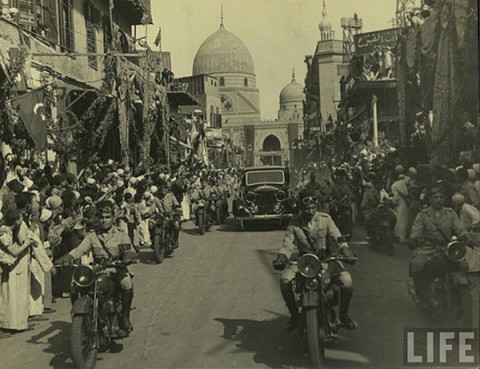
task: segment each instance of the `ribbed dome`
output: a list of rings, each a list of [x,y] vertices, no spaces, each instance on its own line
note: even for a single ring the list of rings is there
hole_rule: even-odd
[[[199,48],[195,57],[193,65],[193,75],[209,74],[216,73],[238,73],[255,74],[254,65],[253,60],[249,51],[245,44],[236,36],[232,33],[226,30],[222,23],[219,30],[208,37]]]
[[[280,94],[280,104],[284,104],[294,102],[302,102],[305,98],[303,86],[296,81],[294,77],[293,79],[290,84],[289,84],[283,88]]]

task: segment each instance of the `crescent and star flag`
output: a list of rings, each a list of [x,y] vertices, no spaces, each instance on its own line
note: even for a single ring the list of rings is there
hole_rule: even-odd
[[[43,101],[43,89],[39,89],[25,94],[18,97],[14,100],[12,100],[12,103],[16,109],[28,132],[34,141],[36,148],[40,151],[44,151],[47,146],[47,133],[45,107]]]

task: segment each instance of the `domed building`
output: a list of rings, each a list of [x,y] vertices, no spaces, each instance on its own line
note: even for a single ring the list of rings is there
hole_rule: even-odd
[[[205,75],[209,75],[216,78],[218,82],[218,90],[220,94],[221,108],[224,123],[230,118],[239,119],[260,119],[260,106],[259,91],[256,86],[256,79],[253,59],[246,45],[234,34],[226,30],[222,20],[219,30],[208,37],[201,45],[196,54],[193,64],[193,76]]]
[[[290,83],[283,88],[280,94],[280,107],[277,120],[260,120],[260,101],[259,90],[256,85],[255,67],[252,56],[247,47],[237,36],[225,29],[222,16],[220,28],[203,42],[199,48],[194,59],[192,72],[193,76],[189,78],[190,87],[193,92],[195,85],[201,85],[203,94],[193,93],[199,100],[208,117],[213,115],[211,111],[216,109],[215,101],[219,102],[221,114],[221,129],[215,134],[228,137],[234,145],[243,149],[244,154],[237,156],[237,165],[244,166],[277,165],[287,165],[292,161],[293,151],[293,142],[303,134],[303,110],[304,92],[303,86],[296,81],[294,74]],[[207,134],[214,133],[212,128]],[[210,127],[218,127],[211,124]]]
[[[301,120],[303,117],[303,102],[305,98],[304,89],[302,85],[295,80],[295,73],[293,73],[291,83],[284,87],[280,93],[280,109],[278,115],[279,120]]]

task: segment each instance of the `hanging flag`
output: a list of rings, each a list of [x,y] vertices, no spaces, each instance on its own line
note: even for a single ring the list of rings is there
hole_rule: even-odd
[[[34,141],[36,148],[40,151],[44,151],[47,146],[47,136],[46,121],[47,119],[45,111],[45,107],[43,101],[43,89],[39,89],[20,96],[11,102],[15,108],[16,108],[19,116],[23,122],[28,132]]]
[[[161,27],[159,27],[159,30],[154,42],[154,45],[160,49],[161,51]]]

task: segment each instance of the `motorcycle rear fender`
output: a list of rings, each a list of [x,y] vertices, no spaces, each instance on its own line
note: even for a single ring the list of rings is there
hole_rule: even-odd
[[[320,305],[319,295],[318,291],[305,291],[302,297],[302,307],[316,307]]]
[[[93,307],[93,301],[91,297],[87,296],[82,296],[77,299],[73,305],[72,308],[71,314],[74,315],[82,315],[89,314],[90,312],[90,308]]]
[[[468,277],[465,273],[461,272],[451,272],[450,276],[452,281],[455,286],[465,285],[469,285],[470,283]]]

